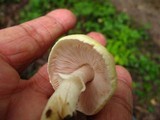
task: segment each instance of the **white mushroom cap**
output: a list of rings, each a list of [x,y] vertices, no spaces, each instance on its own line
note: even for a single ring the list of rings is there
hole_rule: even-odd
[[[107,49],[91,38],[85,35],[79,35],[72,35],[66,36],[60,39],[54,46],[51,51],[48,62],[48,70],[50,81],[54,89],[56,90],[59,85],[62,83],[61,74],[70,74],[72,73],[81,67],[85,65],[89,65],[92,70],[93,68],[94,75],[92,80],[86,83],[86,89],[85,91],[81,93],[78,103],[77,108],[77,110],[87,115],[92,115],[97,113],[106,103],[113,94],[115,90],[116,86],[116,79],[115,64],[111,54],[106,50]]]

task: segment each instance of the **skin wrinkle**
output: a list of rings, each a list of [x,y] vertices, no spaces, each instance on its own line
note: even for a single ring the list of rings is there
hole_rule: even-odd
[[[10,107],[9,108],[10,105],[10,101],[8,101],[8,104],[6,106],[7,109],[4,111],[0,113],[0,115],[2,115],[1,117],[4,118],[6,119],[4,120],[6,120],[8,115],[8,112],[6,111],[8,111]],[[1,110],[0,109],[0,111],[1,111]],[[2,114],[2,113],[3,113],[4,114]],[[5,116],[6,116],[7,117],[5,117]]]
[[[123,82],[128,88],[131,92],[132,90],[132,86],[127,83],[126,81],[121,79],[121,77],[118,77],[119,81]]]
[[[15,53],[11,55],[9,55],[5,56],[9,59],[9,61],[14,61],[14,63],[12,62],[11,64],[14,68],[18,68],[24,65],[24,67],[26,63],[24,63],[24,61],[20,59],[21,60],[15,61],[18,59],[23,56],[25,57],[30,55],[31,53],[25,50],[22,51],[22,50],[19,52]],[[27,61],[29,64],[31,62],[30,57],[26,58],[25,61]]]
[[[41,89],[39,90],[44,93],[49,97],[50,97],[50,96],[54,91],[54,90],[49,81],[48,74],[46,68],[47,70],[47,64],[46,64],[35,74],[37,75],[35,75],[31,78],[32,80],[30,81],[34,83],[32,84],[34,89],[39,89],[37,90]],[[41,81],[38,80],[41,79]],[[45,72],[44,70],[45,68]],[[43,73],[42,71],[43,69]]]
[[[25,36],[27,35],[22,35],[24,36],[19,36],[17,39],[16,37],[17,41],[16,43],[13,39],[13,41],[10,41],[7,39],[6,38],[7,44],[3,43],[5,44],[1,45],[0,44],[1,48],[0,50],[1,50],[3,54],[4,52],[6,56],[11,56],[13,54],[14,55],[22,51],[23,52],[24,50],[25,52],[28,47],[29,46],[25,46],[25,48],[20,46],[22,45],[20,44],[24,45],[21,43],[23,43],[27,37]],[[16,46],[18,42],[18,47],[15,47],[15,44]],[[6,50],[5,48],[10,48]]]
[[[0,93],[3,97],[3,93],[4,94],[8,95],[13,93],[13,92],[16,88],[19,83],[20,78],[16,71],[13,69],[12,68],[7,62],[2,59],[0,59],[0,63],[3,65],[1,65],[0,76],[1,74],[0,80],[2,83],[0,89],[0,91],[4,90],[2,91],[4,92],[0,92]],[[13,76],[12,78],[8,78],[9,76]],[[6,74],[6,76],[2,76],[5,74]],[[10,81],[10,85],[9,83]],[[5,88],[6,86],[6,90]]]
[[[29,35],[30,36],[37,42],[37,45],[38,43],[41,49],[44,45],[45,46],[46,41],[43,41],[47,39],[50,40],[55,39],[55,35],[54,33],[54,37],[51,30],[48,29],[51,28],[54,30],[55,26],[57,27],[58,25],[59,30],[57,31],[64,31],[63,26],[57,21],[55,21],[57,20],[53,18],[55,17],[50,18],[52,17],[45,15],[47,16],[44,16],[38,19],[41,19],[41,22],[37,21],[36,24],[38,23],[38,25],[39,26],[42,26],[38,29],[42,29],[40,31],[36,28],[34,28],[38,26],[36,26],[31,25],[33,24],[30,25],[28,22],[21,25]],[[41,34],[43,34],[44,34],[44,32],[42,33],[40,32],[42,31],[45,31],[45,35],[45,36]],[[47,36],[48,38],[46,38],[44,37]],[[47,24],[42,24],[45,23]],[[30,28],[32,29],[29,29]],[[49,34],[47,35],[46,34]]]
[[[51,38],[49,39],[53,39],[55,36],[54,37],[50,31],[49,31],[47,26],[45,25],[47,24],[42,24],[40,22],[40,25],[42,25],[45,30],[46,30],[49,35],[47,35]],[[48,16],[45,16],[45,20],[47,18],[51,20],[48,21],[54,21],[54,24],[52,24],[53,28],[55,27],[53,26],[57,26],[57,22],[56,21],[49,18]],[[38,41],[37,40],[37,42],[38,42]],[[45,42],[44,41],[44,43],[45,43]]]
[[[124,102],[122,106],[124,106],[124,107],[128,109],[126,110],[133,110],[131,109],[132,107],[133,106],[131,101],[133,100],[131,99],[132,100],[128,100],[127,96],[129,96],[129,98],[132,98],[132,97],[128,95],[132,95],[132,94],[131,90],[132,91],[131,87],[127,84],[128,83],[123,80],[120,80],[118,77],[118,82],[119,86],[118,84],[119,87],[116,88],[120,91],[119,89],[121,88],[119,88],[121,85],[121,87],[126,89],[128,91],[125,91],[126,97],[125,97],[122,95],[120,95],[124,93],[123,92],[122,90],[123,90],[122,88],[121,92],[114,92],[116,93],[112,96],[115,97],[119,98],[119,101],[123,101]],[[131,103],[128,102],[130,101]]]
[[[56,24],[60,26],[58,27],[61,28],[60,31],[65,31],[63,32],[67,31],[63,25],[59,22],[57,21],[59,20],[57,20],[53,17],[48,14],[44,16],[48,18],[53,21],[54,21],[55,24],[54,25]],[[50,33],[51,39],[55,39],[55,35],[54,37],[52,33],[48,31]],[[56,35],[56,37],[57,37],[57,36]]]
[[[11,52],[9,50],[9,53],[7,52],[6,51],[5,49],[1,48],[3,49],[0,49],[0,54],[1,58],[5,61],[10,65],[12,65],[12,63],[8,56],[11,54],[8,54]],[[15,41],[10,41],[12,40],[8,41],[7,40],[7,44],[9,44]],[[3,43],[3,45],[0,44],[1,47],[4,46],[5,43]],[[5,50],[4,52],[3,50],[4,50]],[[14,53],[10,53],[12,54]],[[2,42],[3,42],[3,41],[2,40]],[[5,54],[5,55],[4,56],[4,54]]]
[[[31,81],[29,86],[33,92],[40,93],[43,95],[45,94],[47,96],[47,94],[45,92],[46,92],[42,87],[39,86],[39,84],[36,81],[32,81],[32,82]],[[38,85],[37,87],[41,89],[38,89],[35,87],[35,85]],[[47,97],[46,98],[47,98]]]
[[[32,61],[30,59],[29,57],[28,59],[24,60],[28,62],[28,64],[26,65],[27,64],[22,61],[20,62],[21,61],[16,62],[15,61],[13,65],[13,62],[11,65],[15,68],[20,72],[24,70],[24,67],[25,69],[30,62],[31,64]],[[14,54],[10,56],[7,57],[11,60],[9,61],[13,61],[14,56],[16,58],[19,58],[16,56],[20,55],[19,56],[25,56],[23,57],[28,56],[26,55],[30,52],[23,52],[15,54]],[[23,69],[22,67],[23,65]],[[24,54],[25,53],[27,54]],[[21,55],[21,54],[22,54],[23,55]]]
[[[21,24],[20,27],[25,31],[26,35],[27,36],[28,36],[32,39],[34,39],[31,41],[34,41],[38,47],[40,51],[43,46],[44,45],[45,45],[43,41],[43,45],[39,44],[41,43],[37,41],[39,40],[40,38],[42,42],[42,39],[44,39],[43,35],[42,35],[39,33],[37,32],[39,31],[35,30],[37,29],[32,26],[26,23],[25,24]]]
[[[16,41],[9,41],[9,43],[7,43],[7,47],[9,47],[9,51],[8,53],[5,49],[1,49],[6,51],[3,51],[4,54],[6,54],[5,57],[6,60],[7,58],[7,63],[8,63],[13,67],[17,68],[18,69],[22,66],[24,65],[24,67],[26,63],[23,62],[25,61],[20,59],[17,61],[18,58],[24,56],[25,59],[26,56],[31,56],[31,55],[33,56],[31,52],[27,52],[32,50],[32,47],[28,46],[23,47],[19,46],[17,49],[19,50],[16,50],[13,54],[13,46],[10,45]],[[19,41],[19,45],[22,45],[23,46],[26,41],[24,39],[23,41]],[[28,62],[28,63],[31,62],[30,59],[30,57],[29,57],[26,59],[24,60]],[[24,36],[27,36],[25,35],[23,36],[21,36],[25,38]],[[19,38],[18,38],[19,40],[21,39]]]
[[[22,51],[9,55],[6,56],[11,60],[13,58],[14,58],[15,55],[17,58],[17,56],[21,56],[21,53],[24,57],[25,53],[29,53],[28,52],[24,50],[25,51]],[[20,65],[19,61],[18,62]]]
[[[0,59],[2,59],[2,60],[7,62],[10,66],[11,64],[10,58],[9,60],[8,57],[4,55],[4,54],[0,52]]]
[[[8,106],[6,110],[7,111],[5,116],[7,117],[5,119],[7,120],[9,117],[9,111],[10,111],[12,107],[12,105],[13,107],[16,102],[17,101],[19,100],[17,99],[12,96],[11,97],[12,94],[16,95],[14,94],[19,94],[20,90],[22,92],[25,90],[26,86],[25,84],[25,87],[21,87],[23,86],[19,87],[18,84],[22,83],[21,82],[19,79],[17,86],[12,92],[11,95],[10,93],[10,100]]]
[[[9,91],[6,95],[6,93],[3,94],[7,96],[10,95],[17,93],[23,90],[24,89],[26,88],[24,87],[19,87],[18,83],[19,85],[21,83],[21,79],[19,79],[17,84],[15,88]],[[2,92],[1,95],[3,95]]]
[[[54,17],[51,15],[49,14],[51,13],[45,15],[45,16],[51,19],[52,20],[53,20],[61,26],[61,30],[65,32],[66,31],[67,31],[65,27],[63,26],[65,25],[60,24],[62,23],[58,21],[60,20],[58,20]],[[53,37],[54,39],[54,36]]]
[[[125,109],[125,111],[123,110],[123,112],[122,111],[118,111],[118,112],[122,112],[122,114],[121,115],[118,113],[119,114],[118,116],[123,116],[123,120],[132,120],[128,118],[132,118],[132,112],[130,112],[130,110],[129,111],[124,106],[122,106],[122,104],[116,101],[116,103],[115,104],[118,104],[116,106],[120,105],[121,106],[121,108],[124,108]],[[107,120],[118,120],[118,119],[112,119],[116,117],[113,115],[113,111],[112,114],[110,114],[110,116],[109,115],[107,115]],[[110,113],[110,109],[107,109],[108,112],[107,113]],[[120,120],[122,120],[122,117],[120,117]],[[127,116],[124,113],[128,114]],[[114,109],[112,108],[112,109]],[[125,112],[123,113],[123,112]],[[109,108],[109,107],[108,107]],[[121,109],[122,110],[122,109]],[[116,114],[115,115],[116,115]],[[118,118],[118,117],[117,117]]]
[[[19,81],[17,89],[16,87],[17,91],[16,89],[15,93],[18,92],[22,91],[24,89],[31,87],[31,85],[35,84],[32,80],[28,79],[30,80],[22,79],[20,77]],[[33,83],[32,84],[32,82],[33,82]]]
[[[119,104],[125,108],[131,115],[132,113],[132,108],[131,110],[132,106],[130,105],[129,104],[124,98],[123,98],[119,95],[114,95],[112,98],[112,102],[115,103]],[[113,102],[114,101],[116,102]],[[128,103],[128,104],[127,105],[127,103]]]
[[[38,32],[34,26],[30,25],[27,23],[23,24],[22,24],[18,27],[20,27],[24,30],[27,35],[26,36],[32,37],[30,38],[34,40],[31,41],[34,41],[39,48],[39,50],[43,50],[44,49],[43,46],[48,46],[46,45],[44,44],[47,43],[43,40],[45,40],[44,36],[40,33],[38,33]],[[60,30],[58,31],[65,31],[65,29],[62,24],[59,23],[55,18],[48,15],[41,17],[41,19],[44,18],[46,19],[46,16],[49,20],[46,21],[53,21],[51,22],[55,24],[52,24],[53,27],[52,28],[56,27],[54,26],[59,26],[59,28]],[[49,33],[49,35],[47,37],[51,36],[50,37],[49,39],[56,39],[54,38],[58,36],[53,36],[49,31],[46,26],[41,23],[41,22],[37,23],[40,24],[40,25],[43,29],[43,31],[48,31],[44,33]],[[35,57],[32,61],[40,56],[42,54],[40,54],[36,56]],[[21,64],[18,66],[22,66],[23,64],[18,63]],[[41,39],[41,42],[38,41]],[[14,65],[17,66],[17,65],[18,64]],[[49,46],[50,44],[47,45]],[[29,61],[28,63],[30,63]]]
[[[32,88],[36,91],[42,92],[40,93],[47,95],[45,96],[50,97],[53,92],[54,92],[53,87],[52,90],[48,91],[48,87],[45,83],[45,86],[41,86],[44,84],[42,84],[43,82],[40,83],[38,79],[36,79],[38,78],[34,79],[30,82],[34,83],[30,86],[34,86]],[[38,73],[37,76],[38,76],[42,79],[47,81],[49,80],[45,78],[45,77]],[[50,85],[51,87],[51,84]],[[36,86],[36,87],[35,88],[35,86]]]
[[[43,50],[43,46],[45,46],[45,42],[44,41],[42,45],[40,44],[39,43],[41,43],[37,41],[39,40],[35,40],[37,39],[32,35],[33,33],[37,35],[37,36],[41,36],[40,35],[39,33],[35,33],[38,32],[33,28],[35,27],[33,27],[29,25],[28,26],[29,26],[32,27],[33,32],[29,30],[29,27],[27,28],[28,27],[24,25],[20,25],[19,27],[20,27],[25,31],[26,35],[24,36],[28,36],[32,39],[29,39],[33,42],[35,42],[35,46],[36,44],[39,50]],[[29,64],[30,63],[35,59],[37,58],[35,57],[39,57],[41,54],[38,55],[34,57],[33,55],[36,51],[31,52],[31,50],[25,50],[23,52],[21,48],[21,51],[18,53],[13,54],[13,52],[11,56],[7,56],[10,61],[14,61],[12,59],[15,55],[17,57],[18,54],[23,54],[19,56],[24,56],[25,55],[25,56],[31,56],[32,55],[32,60],[30,60],[30,57],[28,59],[28,61],[26,58],[26,62],[27,60]],[[27,66],[25,65],[26,63],[23,63],[23,60],[21,64],[19,60],[17,64],[14,62],[14,66],[20,66],[17,68],[20,68],[22,66]],[[43,39],[44,39],[44,37],[40,37]],[[31,55],[27,55],[28,54],[32,54]],[[37,38],[39,39],[41,38]],[[28,49],[27,47],[26,49]],[[25,54],[24,53],[26,53],[26,55]],[[26,24],[27,25],[27,22]]]
[[[33,26],[27,23],[23,23],[25,24],[21,24],[17,27],[19,27],[24,30],[24,32],[27,34],[24,36],[28,36],[32,42],[34,41],[37,46],[39,50],[44,50],[43,46],[48,46],[46,45],[45,44],[46,42],[44,41],[45,39],[44,35],[43,35],[36,30],[38,29]],[[42,17],[46,19],[46,17],[50,20],[45,20],[48,21],[53,21],[51,22],[55,24],[52,24],[53,27],[52,28],[56,27],[55,26],[59,26],[59,28],[60,30],[58,31],[65,31],[65,29],[62,24],[59,23],[55,18],[48,15],[45,15],[47,16]],[[45,37],[47,32],[48,34],[48,36],[46,36],[50,38],[48,39],[55,39],[55,36],[52,35],[47,28],[47,27],[40,22],[37,24],[41,24],[40,25],[43,29],[41,30],[46,31],[45,33]],[[21,50],[21,52],[12,54],[10,55],[6,55],[8,56],[4,59],[7,59],[7,61],[14,61],[11,59],[15,56],[16,56],[21,53],[22,55],[24,54]],[[25,64],[23,65],[23,64],[18,62],[17,64],[9,62],[13,67],[18,66],[19,66],[18,69],[22,66],[26,66]],[[38,54],[40,55],[36,55],[32,61],[37,58],[42,54]],[[30,51],[32,50],[27,50],[30,55]],[[10,41],[11,43],[15,41]],[[39,42],[40,40],[41,38],[41,42]],[[30,63],[31,61],[27,62]],[[47,45],[49,46],[50,44]],[[35,52],[37,51],[32,51]],[[25,49],[24,51],[26,51]],[[14,64],[16,65],[13,65]]]
[[[15,42],[15,40],[19,39],[21,35],[23,38],[24,34],[23,36],[22,32],[18,32],[19,30],[19,26],[17,25],[18,26],[14,26],[10,28],[6,28],[4,29],[0,32],[0,36],[3,36],[3,39],[1,39],[2,37],[0,39],[0,46],[4,46],[2,45],[10,43],[12,42]],[[12,33],[11,33],[12,30],[14,32]],[[16,31],[16,35],[14,34],[13,33],[15,33]]]
[[[13,52],[19,51],[20,50],[16,48],[19,48],[14,45],[18,45],[14,43],[19,43],[21,39],[23,39],[24,36],[21,37],[21,36],[18,37],[14,37],[14,40],[9,40],[12,38],[10,37],[6,38],[8,37],[4,37],[4,39],[2,40],[0,40],[0,43],[1,49],[0,49],[2,53],[8,56],[8,55],[15,54]],[[8,36],[11,36],[13,35],[10,35],[10,32],[8,32]],[[18,42],[15,42],[16,39]],[[17,28],[16,26],[15,28]],[[7,29],[9,29],[8,27]],[[7,48],[9,49],[6,49]]]
[[[30,109],[31,108],[32,110],[31,106],[30,108],[27,107],[30,106],[30,105],[25,104],[22,109],[20,101],[24,100],[25,98],[26,100],[29,99],[28,101],[32,100],[30,101],[32,101],[33,98],[33,101],[35,97],[31,94],[35,93],[39,93],[36,95],[40,96],[38,95],[42,96],[43,95],[42,93],[38,91],[39,92],[32,90],[34,89],[29,89],[30,85],[29,83],[26,87],[26,88],[19,92],[15,94],[14,95],[10,100],[9,107],[7,111],[7,118],[4,120],[11,120],[11,116],[14,116],[14,120],[15,120],[15,116],[10,110],[14,107],[18,107],[16,108],[20,110],[21,111],[17,113],[20,115],[20,114],[24,114],[23,111],[24,109],[26,112],[26,109]],[[28,94],[24,95],[26,92],[28,88],[29,93],[28,91]],[[17,95],[19,98],[20,99],[17,99]],[[33,107],[35,107],[34,105],[33,103]],[[28,120],[30,119],[26,119],[24,120]],[[46,98],[45,98],[46,100],[48,99]],[[33,113],[32,111],[31,115]],[[37,102],[39,102],[38,100]],[[21,118],[20,120],[22,120]]]
[[[116,68],[118,78],[127,84],[131,89],[132,91],[132,79],[130,73],[123,67],[119,65],[117,65]],[[125,77],[124,78],[124,76],[125,76]]]

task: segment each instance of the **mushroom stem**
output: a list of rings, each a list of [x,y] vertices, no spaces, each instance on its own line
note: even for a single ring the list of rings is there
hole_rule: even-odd
[[[42,114],[41,120],[63,120],[68,118],[73,117],[74,113],[76,110],[76,106],[80,95],[85,89],[85,83],[93,79],[93,71],[88,65],[86,66],[87,65],[83,66],[74,72],[68,75],[60,74],[60,76],[62,80],[61,84],[59,86],[54,93],[50,98],[47,104],[45,109]]]
[[[70,75],[75,76],[76,76],[80,78],[81,81],[82,79],[82,83],[86,84],[87,82],[91,81],[94,77],[94,73],[92,68],[88,65],[83,65],[83,66],[79,68],[79,69],[75,71]]]

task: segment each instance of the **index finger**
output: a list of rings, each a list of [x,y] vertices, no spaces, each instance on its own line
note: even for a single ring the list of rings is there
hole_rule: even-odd
[[[46,15],[31,21],[24,23],[20,25],[5,29],[0,31],[0,52],[3,56],[6,61],[15,68],[19,71],[25,67],[35,59],[41,56],[57,38],[58,37],[70,29],[75,25],[76,21],[76,19],[72,12],[68,10],[64,9],[59,9],[51,12]]]

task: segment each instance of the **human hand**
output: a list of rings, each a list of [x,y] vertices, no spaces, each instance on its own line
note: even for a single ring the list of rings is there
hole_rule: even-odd
[[[69,10],[60,9],[51,12],[45,16],[39,18],[14,27],[4,29],[0,31],[0,93],[0,119],[5,120],[39,120],[41,116],[43,110],[49,98],[54,91],[49,82],[46,65],[42,66],[38,72],[29,80],[25,81],[21,79],[18,73],[24,69],[33,61],[43,55],[46,51],[58,37],[70,29],[74,26],[76,22],[76,18]],[[106,106],[100,113],[93,117],[94,120],[123,120],[127,120],[131,119],[132,114],[132,103],[131,82],[131,78],[128,72],[123,68],[117,65],[118,82],[118,86],[117,90],[115,94]],[[88,34],[90,36],[94,38],[104,45],[105,43],[105,39],[101,34],[92,32]]]

